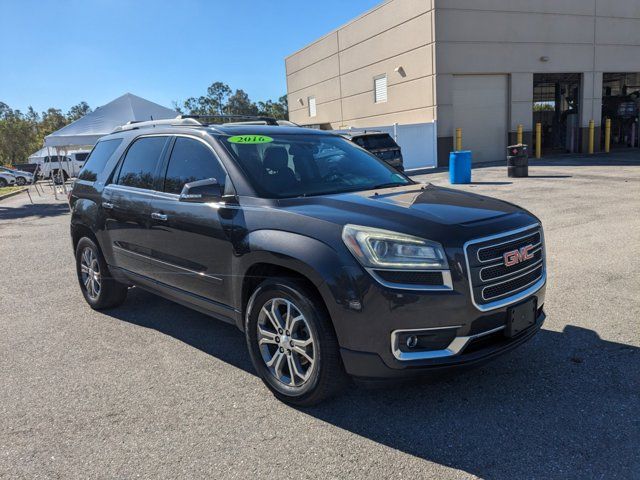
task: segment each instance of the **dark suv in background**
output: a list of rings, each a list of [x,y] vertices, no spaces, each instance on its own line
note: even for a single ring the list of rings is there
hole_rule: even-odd
[[[544,241],[541,223],[529,212],[502,201],[445,188],[419,184],[339,135],[308,129],[270,125],[209,125],[205,118],[182,118],[128,125],[101,139],[93,150],[70,195],[72,239],[80,287],[89,306],[98,310],[122,304],[130,286],[137,286],[237,326],[244,334],[255,370],[277,397],[296,405],[311,405],[337,392],[350,376],[371,379],[409,376],[484,361],[523,343],[538,331],[542,323],[546,276]]]
[[[404,172],[404,166],[401,148],[391,136],[387,133],[372,131],[364,131],[362,132],[342,134],[344,137],[363,148],[376,156],[398,170]]]

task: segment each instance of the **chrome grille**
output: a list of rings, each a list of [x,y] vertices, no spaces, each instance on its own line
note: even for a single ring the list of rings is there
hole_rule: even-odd
[[[467,242],[464,247],[471,292],[474,303],[479,309],[485,311],[515,302],[535,292],[543,285],[546,278],[546,272],[542,229],[539,224],[529,227]],[[509,252],[519,251],[524,247],[529,247],[527,258],[519,257],[519,261],[513,265],[509,266],[505,263],[504,255]]]

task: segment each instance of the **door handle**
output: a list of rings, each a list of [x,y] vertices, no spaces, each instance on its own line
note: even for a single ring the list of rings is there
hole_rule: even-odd
[[[163,221],[167,221],[168,217],[167,215],[159,212],[154,212],[152,213],[151,214],[151,218],[155,220]]]
[[[114,208],[114,205],[112,203],[108,202],[102,202],[102,207],[106,209],[110,210]]]

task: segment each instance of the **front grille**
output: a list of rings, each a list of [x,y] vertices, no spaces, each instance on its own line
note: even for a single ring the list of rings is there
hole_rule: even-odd
[[[541,228],[537,225],[527,229],[509,233],[489,239],[479,239],[466,243],[465,250],[472,293],[475,304],[481,309],[484,305],[488,309],[519,299],[526,291],[544,278],[545,274],[545,266],[543,236]],[[519,262],[507,267],[503,256],[508,252],[520,251],[524,247],[528,247],[531,258],[519,258]]]
[[[397,284],[414,285],[428,285],[439,286],[444,285],[443,275],[442,272],[437,271],[433,272],[425,271],[401,271],[379,270],[375,270],[375,272],[379,277],[388,282]]]
[[[512,280],[508,280],[482,289],[482,296],[483,300],[493,300],[510,294],[513,292],[518,291],[532,284],[541,277],[543,266],[541,264],[529,272]]]
[[[537,245],[541,245],[541,237],[540,232],[534,232],[536,233],[526,235],[525,237],[518,236],[518,238],[504,242],[500,242],[496,245],[492,245],[478,248],[478,259],[482,262],[489,262],[501,259],[503,255],[507,252],[528,244]]]

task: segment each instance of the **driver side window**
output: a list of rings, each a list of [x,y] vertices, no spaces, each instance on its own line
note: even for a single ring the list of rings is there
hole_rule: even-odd
[[[169,193],[180,194],[185,184],[199,180],[215,178],[220,185],[224,188],[224,184],[226,179],[226,173],[218,160],[209,147],[197,140],[184,137],[177,137],[169,161],[164,181],[164,191]]]

